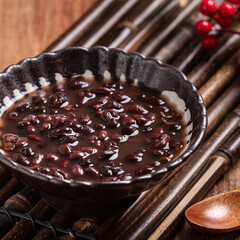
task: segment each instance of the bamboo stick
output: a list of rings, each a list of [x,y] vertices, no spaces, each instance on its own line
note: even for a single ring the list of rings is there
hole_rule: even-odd
[[[18,240],[28,239],[31,238],[34,234],[35,232],[33,227],[31,221],[30,221],[23,219],[22,219],[1,239],[4,240],[13,240],[11,239]],[[54,211],[44,200],[40,200],[29,212],[30,216],[31,216],[34,218],[41,220],[45,220],[49,218],[53,212]]]
[[[240,97],[239,99],[240,93],[240,77],[237,77],[237,78],[215,102],[209,107],[207,111],[208,121],[210,123],[207,128],[206,135],[206,137],[210,136],[229,111],[237,104],[239,103]]]
[[[204,100],[204,105],[209,106],[213,101],[227,85],[237,74],[240,66],[240,48],[230,59],[226,61],[226,63],[222,66],[220,70],[215,73],[209,80],[209,81],[202,86],[199,90]]]
[[[161,8],[163,8],[166,4],[170,3],[166,0],[160,0],[158,1],[154,1],[147,6],[146,7],[136,18],[131,21],[124,21],[119,24],[125,26],[114,40],[109,44],[109,48],[115,48],[120,46],[133,32],[138,30],[144,21],[149,20],[147,21],[151,20],[149,18],[153,16],[151,15],[156,15],[156,13],[161,12]]]
[[[193,67],[206,53],[203,49],[200,42],[200,37],[195,37],[190,43],[187,48],[184,49],[181,53],[172,63],[173,67],[174,66],[186,74],[188,74],[188,73]]]
[[[95,6],[91,9],[73,25],[72,25],[70,29],[69,29],[55,41],[46,49],[45,48],[44,52],[53,51],[55,51],[59,49],[68,47],[74,45],[90,28],[94,26],[96,22],[98,22],[100,18],[104,16],[107,12],[111,10],[116,1],[112,0],[107,0],[109,1],[98,1],[98,3],[94,5]]]
[[[177,30],[169,42],[166,43],[154,56],[154,57],[163,62],[167,63],[171,63],[173,60],[184,48],[192,39],[195,35],[192,29],[193,28],[187,27],[189,26],[184,26]]]
[[[200,0],[196,0],[194,1],[190,1],[189,3],[179,15],[174,19],[174,21],[169,24],[164,30],[164,31],[159,34],[157,38],[156,38],[146,47],[142,51],[143,55],[152,56],[158,47],[172,32],[175,29],[182,24],[183,21],[195,10],[196,10],[201,1]]]
[[[174,230],[179,222],[183,218],[183,214],[187,207],[199,200],[203,197],[219,178],[221,176],[230,169],[230,168],[240,157],[240,127],[230,138],[223,147],[220,148],[217,153],[212,156],[208,161],[210,163],[208,167],[194,183],[184,194],[184,196],[181,196],[181,200],[168,215],[163,221],[150,236],[147,240],[163,239],[167,239],[173,234]]]
[[[179,27],[175,29],[171,35],[171,39],[166,42],[161,48],[158,52],[154,53],[154,57],[159,59],[161,61],[169,63],[173,61],[174,58],[178,56],[181,51],[183,51],[185,46],[191,42],[196,36],[194,29],[194,27],[195,23],[203,17],[198,11],[194,11],[191,15],[184,23],[184,25]]]
[[[54,215],[49,221],[53,226],[62,228],[66,228],[73,223],[73,222],[75,218],[71,215],[65,214],[59,211],[57,211]],[[48,228],[43,228],[31,239],[34,240],[41,240],[45,239],[50,240],[55,240],[56,238],[52,230]]]
[[[131,10],[133,6],[139,2],[139,0],[132,0],[130,1],[126,1],[122,7],[118,9],[118,11],[112,16],[111,20],[108,21],[101,27],[96,31],[94,33],[92,36],[89,36],[86,42],[82,43],[82,46],[88,48],[92,46],[98,42],[113,26],[117,24],[122,17],[129,11]]]
[[[188,74],[188,78],[198,89],[204,82],[208,81],[207,80],[221,65],[227,59],[236,51],[239,49],[240,45],[240,36],[238,35],[232,35],[234,36],[230,37],[228,41],[224,44],[216,51],[211,54],[212,55],[207,55],[207,59],[203,58],[198,65]]]
[[[20,188],[24,185],[17,180],[18,179],[12,178],[11,178],[0,191],[0,205],[2,205],[9,197],[20,189]]]
[[[11,176],[0,164],[0,189],[11,177]]]
[[[102,221],[103,217],[83,217],[79,219],[74,223],[74,224],[71,230],[80,233],[90,233],[95,231],[99,226],[99,225]],[[70,235],[65,235],[60,238],[62,240],[74,240],[74,237]]]
[[[175,14],[179,13],[180,9],[179,2],[178,0],[173,0],[157,14],[154,18],[149,21],[145,27],[138,32],[135,33],[137,34],[133,34],[130,39],[127,38],[126,40],[121,43],[118,47],[123,48],[126,50],[131,51],[135,51],[139,49],[142,45],[149,37],[149,36],[159,28],[159,22],[161,22],[161,27],[164,27],[167,22],[167,20],[171,20],[176,16]]]
[[[9,211],[16,211],[20,213],[24,213],[29,211],[34,205],[40,197],[38,195],[35,191],[28,187],[24,187],[23,189],[14,195],[7,199],[3,206]],[[1,218],[0,225],[0,237],[4,235],[8,230],[11,226],[11,222],[7,215],[3,213],[0,213],[0,220]]]
[[[96,232],[97,236],[106,238],[107,239],[114,239],[118,240],[123,239],[146,239],[156,226],[160,222],[167,216],[168,210],[172,208],[180,197],[184,194],[186,187],[191,185],[191,183],[196,176],[198,176],[207,163],[209,158],[240,125],[240,106],[234,111],[236,112],[231,113],[225,121],[221,125],[218,129],[198,150],[188,161],[188,165],[180,170],[174,183],[168,186],[163,193],[151,206],[145,206],[145,210],[144,214],[140,217],[136,215],[136,211],[134,218],[128,218],[128,212],[119,220],[115,222],[114,226],[111,226],[112,232],[101,232],[101,228]],[[160,191],[161,191],[161,186],[154,187]],[[135,208],[135,204],[131,207],[131,208]]]

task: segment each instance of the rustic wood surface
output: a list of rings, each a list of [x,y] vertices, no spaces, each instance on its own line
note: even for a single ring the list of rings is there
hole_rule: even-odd
[[[90,8],[97,0],[0,0],[0,27],[1,31],[0,44],[0,71],[1,71],[11,64],[17,63],[19,61],[24,58],[34,56],[40,53],[45,49],[60,35]],[[222,240],[227,239],[231,240],[240,239],[240,231],[219,236],[206,234],[201,234],[190,228],[185,218],[170,239],[177,240],[187,239],[204,240],[213,240],[218,239]],[[240,188],[240,183],[239,179],[240,173],[240,161],[234,167],[219,180],[206,196],[209,196],[238,188]]]
[[[0,44],[0,72],[9,65],[17,62],[24,58],[34,56],[40,53],[60,35],[65,31],[97,1],[95,0],[0,0],[0,27],[1,31]]]

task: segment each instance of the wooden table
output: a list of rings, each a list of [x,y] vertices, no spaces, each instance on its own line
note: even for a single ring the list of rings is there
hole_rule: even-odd
[[[17,62],[24,58],[34,56],[38,54],[46,48],[51,43],[70,26],[94,4],[97,0],[0,0],[0,27],[1,31],[0,46],[0,72],[9,65]],[[201,234],[191,229],[185,220],[184,220],[176,231],[175,237],[171,238],[175,240],[190,239],[200,240],[209,239],[213,240],[218,239],[226,240],[235,239],[240,239],[240,231],[220,236],[212,236],[205,234]],[[220,193],[238,188],[240,188],[240,183],[239,179],[240,175],[240,160],[235,166],[218,181],[207,195],[207,197]]]

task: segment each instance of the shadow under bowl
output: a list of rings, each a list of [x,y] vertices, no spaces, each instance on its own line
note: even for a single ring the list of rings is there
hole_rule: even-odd
[[[195,88],[180,71],[169,65],[161,63],[155,59],[150,58],[146,58],[140,54],[133,52],[128,52],[118,49],[108,49],[104,47],[95,47],[88,49],[80,47],[73,47],[54,52],[41,54],[36,57],[25,59],[17,64],[9,67],[0,75],[0,116],[14,102],[19,94],[23,95],[36,89],[48,84],[54,83],[64,78],[69,78],[74,74],[78,74],[86,77],[93,76],[99,79],[107,77],[111,77],[113,81],[126,81],[143,85],[149,88],[158,90],[161,94],[165,94],[176,106],[183,114],[187,122],[187,146],[181,155],[167,165],[153,173],[140,176],[128,181],[110,182],[87,182],[63,180],[34,171],[12,161],[0,152],[0,160],[3,166],[24,183],[38,191],[43,198],[51,205],[56,208],[66,212],[78,215],[90,215],[107,214],[128,205],[132,202],[144,191],[157,184],[163,183],[172,173],[178,170],[192,153],[196,150],[203,138],[206,128],[207,121],[205,108],[201,97]]]

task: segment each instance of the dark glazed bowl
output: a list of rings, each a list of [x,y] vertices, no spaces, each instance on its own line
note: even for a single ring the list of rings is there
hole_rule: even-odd
[[[78,74],[87,77],[92,75],[98,78],[110,77],[115,81],[127,81],[137,84],[141,84],[154,89],[158,89],[162,94],[167,96],[183,114],[186,122],[187,122],[188,140],[187,146],[182,154],[177,158],[166,166],[153,173],[137,177],[132,180],[117,182],[86,182],[63,180],[37,172],[31,170],[10,160],[1,152],[1,163],[17,178],[37,190],[46,201],[53,206],[61,210],[75,214],[106,214],[116,210],[125,206],[135,199],[142,192],[157,184],[162,183],[167,179],[172,172],[178,170],[199,145],[204,135],[206,127],[206,111],[201,97],[195,88],[186,78],[183,74],[171,66],[162,63],[154,59],[146,58],[138,53],[128,52],[118,49],[108,49],[104,47],[94,47],[89,49],[78,47],[74,47],[50,53],[43,53],[34,58],[28,58],[15,65],[8,67],[4,72],[0,74],[0,115],[17,99],[28,92],[45,85],[70,77],[74,74]]]

